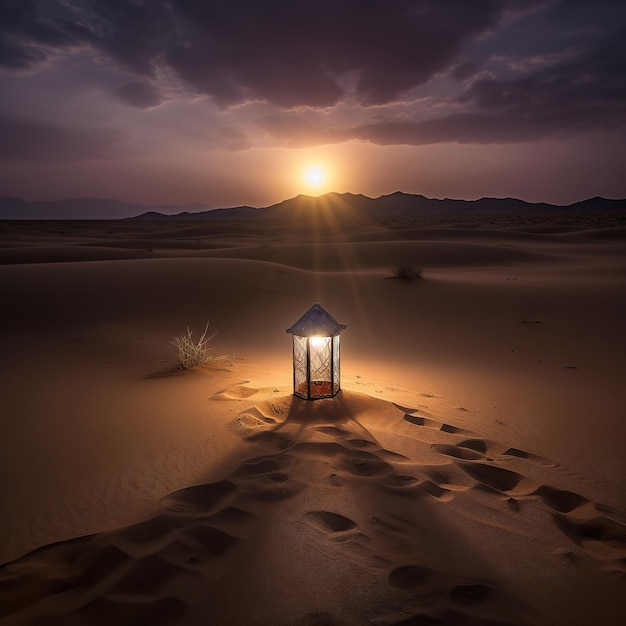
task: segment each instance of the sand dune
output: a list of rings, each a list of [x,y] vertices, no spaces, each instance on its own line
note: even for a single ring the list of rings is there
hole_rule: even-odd
[[[453,624],[616,623],[623,616],[626,543],[626,524],[619,514],[572,491],[559,489],[535,480],[538,465],[547,480],[561,468],[553,461],[479,437],[478,433],[446,424],[372,397],[345,390],[337,399],[311,403],[288,396],[274,396],[238,413],[230,427],[248,444],[245,458],[220,481],[187,487],[166,496],[157,515],[132,526],[58,544],[35,552],[5,568],[0,607],[18,623],[125,623],[316,624],[320,623]],[[219,392],[218,400],[233,402],[263,394],[241,385]],[[376,435],[380,430],[400,436],[402,453],[381,447]],[[584,594],[573,596],[571,590],[585,588]]]
[[[626,614],[626,525],[623,370],[626,263],[619,224],[581,215],[576,222],[468,219],[459,222],[371,225],[312,243],[299,233],[221,224],[7,223],[0,239],[3,347],[0,441],[0,584],[0,624],[452,624],[621,625]],[[291,396],[291,347],[285,330],[313,301],[319,301],[349,328],[342,335],[342,392],[333,400],[306,402]],[[229,357],[197,371],[174,373],[171,337],[189,327],[200,331],[210,318],[217,353]],[[395,264],[407,257],[424,267],[424,278],[410,283],[390,279]]]

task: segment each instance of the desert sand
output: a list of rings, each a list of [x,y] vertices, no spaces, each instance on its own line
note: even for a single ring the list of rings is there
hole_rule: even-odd
[[[623,215],[598,212],[592,215],[488,216],[333,224],[311,230],[290,224],[135,222],[0,222],[0,291],[2,295],[2,366],[0,398],[0,625],[180,624],[253,625],[620,625],[626,623],[626,489],[624,356],[626,352],[626,226]],[[291,337],[284,332],[316,300],[348,327],[341,335],[342,391],[334,398],[308,402],[292,396]],[[191,371],[176,371],[172,338],[190,328],[199,334],[210,320],[216,361]],[[422,278],[407,283],[390,277],[404,260],[423,268]]]

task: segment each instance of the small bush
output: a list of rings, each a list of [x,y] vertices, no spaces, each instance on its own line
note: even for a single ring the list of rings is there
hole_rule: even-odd
[[[171,343],[176,347],[178,351],[176,368],[180,369],[191,369],[198,366],[204,365],[213,360],[220,358],[209,354],[213,347],[208,345],[217,333],[207,336],[209,323],[207,322],[205,329],[197,341],[193,339],[193,332],[187,327],[186,333],[175,337]]]
[[[417,267],[413,264],[409,263],[400,263],[394,271],[394,277],[402,280],[409,281],[423,277],[422,276],[422,269]]]

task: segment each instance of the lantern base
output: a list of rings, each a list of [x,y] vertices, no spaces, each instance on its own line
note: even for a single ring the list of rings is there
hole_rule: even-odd
[[[294,394],[304,399],[316,399],[334,397],[341,389],[336,389],[333,393],[333,387],[330,381],[310,381],[310,395],[308,395],[308,388],[306,382],[299,384],[294,390]]]

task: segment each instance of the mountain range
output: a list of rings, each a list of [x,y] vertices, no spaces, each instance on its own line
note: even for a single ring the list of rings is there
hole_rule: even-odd
[[[149,206],[129,203],[113,199],[82,198],[52,201],[29,201],[8,197],[0,197],[0,219],[30,219],[71,220],[80,219],[197,220],[215,220],[286,219],[291,222],[301,219],[307,222],[319,214],[333,215],[338,219],[375,219],[402,218],[418,216],[442,216],[516,213],[577,212],[626,209],[626,199],[608,199],[596,197],[565,206],[545,203],[531,203],[512,198],[482,198],[477,200],[439,199],[399,192],[374,198],[352,193],[329,193],[316,197],[301,195],[264,208],[245,206],[212,209],[203,204]]]

